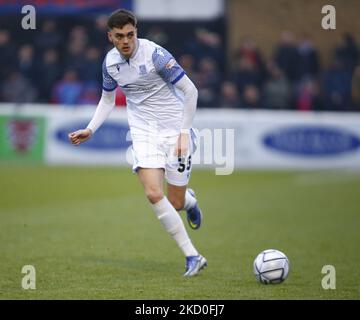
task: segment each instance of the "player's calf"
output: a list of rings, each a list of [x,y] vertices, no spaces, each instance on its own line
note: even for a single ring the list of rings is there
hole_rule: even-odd
[[[184,206],[185,200],[184,198],[175,197],[170,195],[169,194],[168,199],[174,208],[178,211],[182,210]]]

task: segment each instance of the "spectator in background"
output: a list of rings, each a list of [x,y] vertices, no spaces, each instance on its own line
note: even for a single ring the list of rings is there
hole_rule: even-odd
[[[194,57],[190,54],[184,54],[180,56],[178,60],[180,65],[182,66],[186,73],[189,78],[194,81],[198,81],[196,79],[196,74],[194,66],[195,65],[195,61]]]
[[[108,40],[106,35],[108,30],[107,25],[107,15],[100,15],[95,18],[95,20],[94,29],[90,31],[90,34],[89,39],[90,43],[89,44],[98,48],[102,50],[101,51],[100,55],[103,59],[105,55],[105,50],[108,46],[112,46]]]
[[[241,108],[246,109],[258,109],[263,107],[261,100],[261,95],[259,90],[256,86],[252,85],[248,85],[244,87],[241,103]]]
[[[83,85],[83,89],[81,95],[79,99],[79,104],[84,104],[97,105],[101,95],[101,87],[102,75],[100,65],[101,67],[102,62],[100,59],[100,51],[95,47],[89,47],[85,53],[85,59],[83,62],[82,70],[80,74],[81,76],[81,80]]]
[[[299,80],[299,56],[298,49],[296,45],[295,36],[292,32],[288,31],[283,31],[281,35],[281,40],[275,51],[274,59],[276,63],[290,81],[293,82]]]
[[[162,28],[158,26],[153,26],[155,27],[150,28],[145,37],[146,38],[160,45],[161,46],[165,47],[168,45],[168,41],[169,39],[167,34]]]
[[[221,45],[221,39],[219,35],[202,28],[195,29],[195,37],[192,37],[191,40],[186,43],[184,49],[184,53],[191,54],[195,58],[196,62],[198,62],[205,58],[210,58],[213,60],[218,62],[220,70],[225,70],[224,59],[224,51]]]
[[[219,103],[219,107],[222,108],[226,108],[231,109],[240,108],[241,103],[240,102],[240,97],[236,86],[233,82],[229,81],[225,81],[222,85],[221,90],[221,95]]]
[[[66,55],[64,68],[67,69],[71,69],[75,70],[78,74],[81,74],[85,68],[85,51],[86,49],[84,43],[75,41],[73,41],[68,44],[68,49]]]
[[[360,64],[358,64],[354,71],[353,77],[352,80],[352,109],[358,111],[360,111]]]
[[[7,77],[16,64],[16,50],[14,45],[11,41],[11,36],[9,31],[7,30],[1,30],[0,28],[0,84],[1,86],[1,81]]]
[[[89,41],[89,36],[88,31],[85,27],[81,25],[76,25],[78,26],[74,26],[71,30],[68,38],[68,42],[73,43],[78,43],[80,44],[82,48],[84,48],[88,45]]]
[[[264,104],[265,108],[276,109],[288,109],[292,106],[290,104],[291,92],[291,87],[289,82],[286,78],[283,72],[277,65],[273,63],[269,63],[268,69],[270,77],[267,81],[264,86]]]
[[[78,76],[75,70],[67,70],[62,78],[55,86],[52,93],[52,102],[59,104],[70,105],[74,105],[79,103],[83,88],[82,83],[78,80]]]
[[[17,103],[31,103],[36,101],[37,95],[36,89],[33,86],[28,79],[25,78],[21,73],[17,71],[13,71],[5,80],[0,90],[1,92],[1,100],[6,102]]]
[[[85,81],[86,82],[92,82],[96,84],[96,85],[100,85],[102,80],[102,77],[101,68],[98,67],[101,66],[102,62],[100,52],[98,48],[96,47],[90,47],[86,49],[85,54],[85,58],[82,64],[82,69],[80,74],[81,76],[81,80]]]
[[[322,103],[319,94],[319,90],[318,86],[316,82],[310,78],[304,80],[299,86],[296,96],[295,100],[296,108],[301,111],[322,110]]]
[[[97,105],[101,96],[101,92],[100,92],[98,83],[89,81],[84,83],[82,88],[80,98],[79,96],[78,104],[85,105]]]
[[[42,25],[40,33],[36,36],[34,41],[36,49],[39,51],[40,55],[47,50],[51,49],[60,50],[63,43],[63,36],[59,30],[58,29],[55,21],[53,20],[45,20],[43,24]]]
[[[42,57],[38,66],[37,74],[38,78],[36,82],[39,89],[39,98],[41,102],[49,102],[51,99],[51,91],[55,84],[59,79],[61,75],[61,69],[58,56],[58,52],[53,49],[49,49],[44,52]]]
[[[88,31],[82,26],[76,26],[71,29],[68,39],[68,45],[66,54],[65,65],[65,69],[71,69],[75,70],[78,75],[82,74],[86,67],[86,63],[84,58],[86,55],[86,50],[89,39]]]
[[[262,81],[265,79],[266,75],[266,71],[265,64],[263,60],[262,56],[253,38],[252,38],[248,36],[246,37],[245,37],[238,50],[235,51],[234,58],[237,61],[242,60],[240,59],[245,58],[253,64],[255,69],[259,72]]]
[[[262,84],[262,79],[261,75],[253,61],[248,56],[242,56],[237,62],[236,60],[235,70],[232,75],[232,80],[237,86],[240,93],[243,94],[244,88],[250,85],[255,87],[260,88]]]
[[[305,78],[310,77],[314,78],[318,76],[319,70],[319,60],[317,51],[314,45],[307,34],[304,34],[298,45],[298,55],[299,59],[298,63],[299,77],[301,79]]]
[[[335,58],[343,65],[344,69],[349,70],[347,71],[353,72],[358,62],[360,53],[359,54],[359,49],[357,45],[353,36],[349,33],[345,33],[342,38],[342,42],[341,43],[335,50]]]
[[[18,61],[17,69],[23,76],[32,81],[37,81],[35,80],[39,77],[36,73],[36,61],[34,55],[34,49],[32,45],[27,44],[22,46],[21,46],[18,52],[18,56],[17,63]]]
[[[351,87],[352,75],[350,70],[346,69],[340,61],[335,58],[330,68],[324,72],[323,79],[323,89],[326,108],[332,110],[345,110],[350,107],[351,93]]]
[[[221,78],[216,63],[213,59],[209,58],[203,58],[200,62],[199,66],[199,70],[196,77],[197,81],[198,89],[198,106],[203,107],[212,108],[217,107],[218,97],[218,93],[220,89],[221,82]]]

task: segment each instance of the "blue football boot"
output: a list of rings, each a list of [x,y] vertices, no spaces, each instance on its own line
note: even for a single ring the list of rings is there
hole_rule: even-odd
[[[184,275],[185,277],[189,277],[197,275],[199,272],[207,266],[207,261],[203,256],[199,255],[197,256],[190,256],[186,257],[186,269]]]
[[[198,205],[198,203],[197,201],[195,205],[193,208],[186,211],[187,213],[187,220],[191,228],[195,230],[200,228],[202,219],[202,213]],[[192,189],[188,189],[189,193],[196,199],[194,191]]]

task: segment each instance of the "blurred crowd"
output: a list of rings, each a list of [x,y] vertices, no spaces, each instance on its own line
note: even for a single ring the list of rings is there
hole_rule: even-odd
[[[278,43],[274,43],[272,57],[266,59],[258,47],[257,43],[250,37],[243,39],[234,54],[229,58],[226,53],[226,44],[221,34],[200,27],[182,43],[172,46],[170,42],[171,37],[161,27],[153,27],[144,34],[138,35],[154,41],[170,50],[196,85],[199,91],[198,107],[214,108],[267,109],[328,110],[360,110],[360,92],[358,100],[353,98],[351,89],[353,75],[360,72],[357,68],[360,56],[359,48],[351,34],[344,34],[341,44],[333,48],[331,63],[326,67],[320,58],[317,47],[307,35],[299,36],[289,31],[284,31],[279,37]],[[44,20],[30,41],[14,36],[11,30],[0,29],[0,102],[28,102],[62,104],[69,106],[89,104],[97,104],[101,93],[102,74],[101,65],[107,51],[113,48],[107,39],[106,16],[100,16],[89,26],[75,25],[66,30],[61,29],[55,20]],[[126,99],[118,87],[116,104],[121,106],[126,104]]]
[[[332,50],[330,66],[324,67],[317,48],[308,35],[304,35],[298,39],[295,34],[289,31],[284,31],[280,36],[279,42],[274,44],[272,58],[265,59],[254,40],[250,37],[245,38],[239,45],[237,50],[227,62],[226,72],[221,72],[221,66],[218,62],[224,60],[223,46],[220,38],[205,40],[199,36],[195,37],[202,40],[192,43],[194,47],[200,48],[199,43],[206,43],[208,47],[203,46],[203,50],[189,50],[179,58],[180,63],[195,82],[199,90],[199,107],[206,107],[234,108],[251,109],[257,108],[266,109],[323,110],[335,110],[339,111],[356,110],[360,111],[360,99],[355,99],[356,95],[352,96],[352,81],[354,73],[359,74],[360,50],[351,34],[344,34],[341,43]],[[360,90],[360,85],[353,89],[353,91]]]

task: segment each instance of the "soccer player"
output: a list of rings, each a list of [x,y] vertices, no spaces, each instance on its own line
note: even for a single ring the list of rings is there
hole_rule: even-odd
[[[177,210],[186,210],[188,223],[192,229],[197,229],[201,226],[202,214],[192,189],[187,189],[191,171],[191,156],[196,148],[196,137],[192,127],[193,120],[196,109],[198,93],[196,87],[170,53],[165,49],[151,41],[137,38],[137,20],[133,13],[127,10],[121,9],[111,14],[108,20],[108,37],[114,48],[107,53],[103,63],[103,89],[101,98],[92,119],[86,128],[78,130],[69,134],[69,138],[73,145],[78,145],[91,137],[106,119],[115,105],[115,90],[118,85],[125,94],[127,99],[127,112],[131,135],[134,162],[133,169],[137,174],[154,211],[165,229],[176,242],[186,257],[186,268],[184,276],[194,276],[207,265],[207,261],[197,250],[192,243]],[[164,194],[163,186],[164,178],[167,182],[167,198]]]

